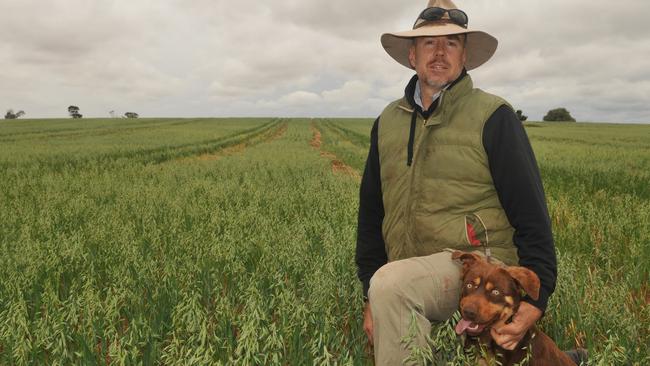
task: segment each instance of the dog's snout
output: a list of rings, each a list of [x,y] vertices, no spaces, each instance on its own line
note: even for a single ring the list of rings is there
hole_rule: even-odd
[[[477,308],[474,306],[469,305],[462,308],[462,314],[465,319],[472,321],[475,321],[477,316]]]

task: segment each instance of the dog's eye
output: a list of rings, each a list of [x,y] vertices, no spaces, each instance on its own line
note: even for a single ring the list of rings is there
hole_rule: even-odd
[[[473,284],[471,283],[467,283],[466,286],[466,288],[471,289],[473,288]]]
[[[500,291],[497,289],[493,289],[491,292],[492,295],[494,296],[498,296],[500,295]]]

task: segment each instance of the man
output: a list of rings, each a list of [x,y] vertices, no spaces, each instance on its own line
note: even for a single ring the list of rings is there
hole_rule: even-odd
[[[450,250],[480,250],[509,265],[518,263],[534,271],[541,280],[540,296],[536,302],[527,297],[509,325],[491,331],[495,341],[505,349],[513,349],[531,326],[541,317],[554,290],[557,274],[556,259],[549,217],[540,176],[532,150],[522,125],[507,102],[498,97],[473,88],[471,77],[465,72],[483,64],[494,54],[498,41],[488,33],[468,29],[468,17],[449,0],[430,0],[427,8],[418,17],[411,31],[382,35],[381,42],[388,54],[402,65],[415,70],[416,74],[407,85],[404,97],[388,105],[372,126],[370,151],[361,183],[356,262],[366,301],[364,312],[364,329],[374,347],[376,365],[401,365],[410,353],[403,341],[414,321],[419,331],[414,340],[418,346],[427,347],[426,340],[432,321],[445,321],[457,310],[460,293],[459,265],[451,260]]]

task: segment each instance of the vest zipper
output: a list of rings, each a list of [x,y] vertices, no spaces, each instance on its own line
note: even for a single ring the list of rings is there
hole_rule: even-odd
[[[406,246],[414,246],[413,242],[416,231],[414,227],[413,216],[414,216],[413,201],[414,180],[415,170],[409,170],[409,189],[407,195],[407,205],[405,214],[406,226]],[[411,122],[411,126],[408,145],[408,156],[407,165],[410,167],[413,161],[414,155],[414,144],[416,124],[417,110],[415,108],[412,113]],[[423,127],[421,132],[418,146],[421,146],[422,140],[426,134],[424,128],[429,118],[423,118]],[[441,108],[444,94],[444,89],[439,96],[437,108]]]

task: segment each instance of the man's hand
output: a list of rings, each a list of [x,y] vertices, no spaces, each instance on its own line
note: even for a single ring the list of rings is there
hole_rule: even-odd
[[[369,302],[366,302],[364,308],[364,315],[363,328],[368,338],[370,344],[373,345],[373,324],[372,315]]]
[[[521,302],[520,306],[511,323],[504,325],[497,329],[493,328],[490,330],[492,337],[499,346],[507,350],[513,350],[525,335],[528,330],[534,325],[536,321],[540,319],[542,315],[542,311],[536,307],[526,302]]]

